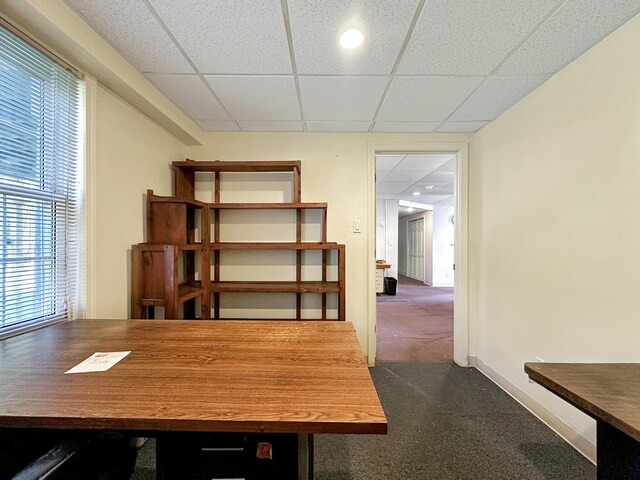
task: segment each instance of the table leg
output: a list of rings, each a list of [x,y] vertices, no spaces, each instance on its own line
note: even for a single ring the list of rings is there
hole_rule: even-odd
[[[313,480],[313,455],[314,451],[313,438],[313,434],[298,434],[298,480]]]
[[[631,437],[605,422],[597,421],[597,476],[598,480],[632,480],[640,478],[640,443]]]

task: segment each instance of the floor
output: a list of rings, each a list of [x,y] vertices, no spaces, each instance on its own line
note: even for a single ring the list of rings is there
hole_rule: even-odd
[[[551,480],[596,480],[596,467],[587,460],[494,384],[475,369],[458,367],[447,363],[381,363],[370,370],[389,422],[389,435],[317,435],[315,453],[315,480]],[[141,452],[133,480],[154,480],[154,444],[150,441]]]
[[[416,280],[400,275],[398,279],[398,290],[395,296],[377,294],[377,359],[382,362],[451,362],[453,358],[453,288],[439,288],[429,287]]]

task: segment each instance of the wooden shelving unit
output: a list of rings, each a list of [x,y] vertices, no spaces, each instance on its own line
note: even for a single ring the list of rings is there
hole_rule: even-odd
[[[155,307],[164,307],[165,318],[187,318],[220,319],[220,295],[226,293],[292,293],[296,295],[296,319],[302,319],[302,294],[320,294],[322,298],[321,315],[317,320],[327,320],[327,294],[337,294],[338,320],[345,320],[345,245],[327,241],[327,203],[302,203],[301,198],[301,170],[299,161],[270,161],[232,162],[187,160],[173,163],[175,196],[159,196],[147,190],[147,242],[132,246],[132,296],[131,314],[133,318],[153,318]],[[225,210],[279,210],[284,209],[296,211],[295,242],[220,242],[220,211]],[[221,276],[221,251],[267,251],[290,250],[296,252],[296,281],[222,281]],[[292,172],[292,203],[224,203],[220,201],[221,174],[228,172]],[[302,213],[306,210],[320,210],[321,242],[302,242]],[[314,281],[302,281],[303,255],[304,250],[321,251],[321,279]],[[214,196],[212,203],[201,202],[195,199],[196,172],[213,172]],[[328,280],[328,259],[331,251],[337,252],[337,280]]]

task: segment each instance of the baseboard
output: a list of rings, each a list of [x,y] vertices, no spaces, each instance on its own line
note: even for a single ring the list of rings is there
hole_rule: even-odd
[[[596,445],[589,440],[544,406],[521,389],[512,383],[479,358],[475,356],[469,356],[469,365],[473,366],[477,369],[533,414],[567,442],[592,463],[596,464]]]

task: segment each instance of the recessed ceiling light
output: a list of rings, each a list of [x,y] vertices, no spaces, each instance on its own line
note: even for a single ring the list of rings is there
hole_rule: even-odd
[[[339,41],[342,47],[346,49],[353,49],[358,47],[363,43],[364,37],[362,33],[358,30],[354,28],[351,28],[342,33],[339,38]]]
[[[417,191],[415,193],[414,191],[412,195],[415,196],[419,196],[421,193]]]
[[[413,212],[414,209],[410,207],[408,209],[407,207],[407,212]]]
[[[434,187],[434,185],[426,185],[424,188],[427,190],[432,190]]]

